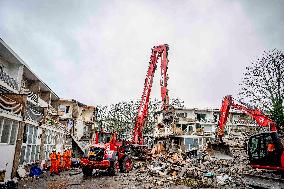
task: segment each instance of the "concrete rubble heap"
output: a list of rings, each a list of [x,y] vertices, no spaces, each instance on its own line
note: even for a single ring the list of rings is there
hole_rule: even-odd
[[[140,162],[135,164],[136,170],[134,171],[139,172],[138,176],[132,177],[132,179],[137,179],[141,182],[141,186],[147,186],[146,182],[151,184],[150,188],[160,188],[178,185],[182,185],[190,187],[207,188],[229,187],[238,188],[244,188],[245,186],[242,180],[242,174],[252,174],[257,171],[252,169],[248,164],[248,159],[245,148],[245,142],[247,138],[246,134],[238,137],[230,137],[226,139],[226,143],[230,145],[230,149],[232,153],[232,157],[227,159],[217,158],[210,155],[205,151],[199,153],[197,157],[189,158],[178,149],[172,149],[166,152],[165,150],[158,154],[153,154],[150,161],[144,163]]]

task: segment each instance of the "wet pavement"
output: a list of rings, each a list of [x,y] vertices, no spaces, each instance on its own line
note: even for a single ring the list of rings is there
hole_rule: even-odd
[[[153,177],[149,178],[146,173],[139,173],[134,171],[130,173],[120,173],[116,176],[109,176],[102,172],[96,174],[96,173],[89,177],[84,177],[80,169],[76,169],[67,172],[63,172],[59,175],[50,176],[49,173],[46,173],[41,176],[41,178],[26,178],[19,181],[18,188],[23,189],[69,189],[100,189],[104,188],[113,189],[125,189],[130,188],[128,189],[143,188],[174,188],[178,189],[183,188],[188,188],[183,186],[175,186],[173,182],[166,181],[162,182],[160,177],[156,179]]]

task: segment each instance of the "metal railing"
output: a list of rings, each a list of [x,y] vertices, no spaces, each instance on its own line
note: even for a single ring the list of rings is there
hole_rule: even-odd
[[[27,107],[25,113],[25,118],[28,119],[39,122],[40,121],[42,120],[43,116],[43,108],[34,106],[32,103],[28,102],[27,103]]]
[[[16,90],[20,89],[19,88],[17,81],[2,70],[0,68],[0,80],[1,80],[5,83],[12,88]]]

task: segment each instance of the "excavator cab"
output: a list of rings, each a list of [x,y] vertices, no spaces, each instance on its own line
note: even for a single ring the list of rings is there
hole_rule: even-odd
[[[254,168],[262,168],[267,169],[282,170],[283,168],[281,164],[281,159],[283,151],[283,147],[282,140],[281,140],[276,132],[265,132],[263,133],[257,134],[250,137],[248,142],[247,149],[249,157],[250,165]]]

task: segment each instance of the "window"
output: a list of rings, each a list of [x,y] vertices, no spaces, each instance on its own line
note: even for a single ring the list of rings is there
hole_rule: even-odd
[[[176,113],[177,117],[186,118],[187,117],[187,113],[185,112],[178,112],[180,113]]]
[[[28,144],[32,144],[33,131],[33,127],[32,126],[28,126]]]
[[[49,156],[52,150],[52,149],[56,147],[56,144],[63,144],[63,136],[60,132],[56,132],[51,130],[46,129],[45,132],[46,134],[45,135],[46,141],[43,148],[44,148],[44,155],[45,159],[49,159]],[[38,154],[39,156],[39,153]]]
[[[28,145],[27,147],[25,159],[25,162],[28,162],[26,163],[30,162],[30,157],[31,145]]]
[[[197,129],[201,128],[201,124],[200,123],[196,123],[196,129]]]
[[[33,142],[31,143],[36,144],[36,141],[38,133],[38,128],[36,127],[34,127],[34,129]]]
[[[9,145],[10,144],[14,145],[16,140],[18,128],[18,122],[16,121],[14,121],[12,125],[12,129],[10,139]]]
[[[218,120],[218,114],[214,114],[213,117],[214,115],[214,122],[217,122]]]
[[[20,164],[23,164],[25,160],[25,154],[26,146],[23,146],[21,150]]]
[[[66,112],[64,113],[69,113],[70,107],[71,106],[66,106]]]
[[[192,125],[188,125],[188,132],[192,132],[193,130],[193,126]]]
[[[65,113],[66,111],[66,106],[62,105],[61,104],[58,108],[59,112]]]
[[[4,122],[2,130],[1,143],[8,143],[9,141],[9,140],[11,129],[12,120],[8,119],[5,119]]]
[[[35,144],[34,146],[33,144],[31,147],[32,151],[31,149],[31,162],[34,162],[35,161],[35,157],[36,153],[35,154],[36,148]]]
[[[185,138],[185,146],[187,146],[189,150],[192,150],[192,148],[198,148],[199,144],[198,146],[198,139],[196,138]]]
[[[205,122],[206,118],[206,114],[197,113],[197,120],[199,121],[204,120]]]
[[[27,141],[27,126],[25,123],[24,127],[23,138],[23,143],[26,143]]]
[[[182,124],[182,129],[183,131],[187,130],[187,125],[186,124]]]
[[[40,150],[40,145],[37,145],[36,148],[35,160],[39,160]]]
[[[26,125],[24,131],[25,129],[25,134],[26,138],[25,142],[26,142],[22,147],[22,152],[23,150],[22,156],[23,156],[21,161],[23,162],[30,163],[34,162],[39,159],[39,150],[40,146],[36,143],[38,143],[37,138],[38,140],[39,128],[32,125]],[[24,157],[26,158],[23,158]]]

